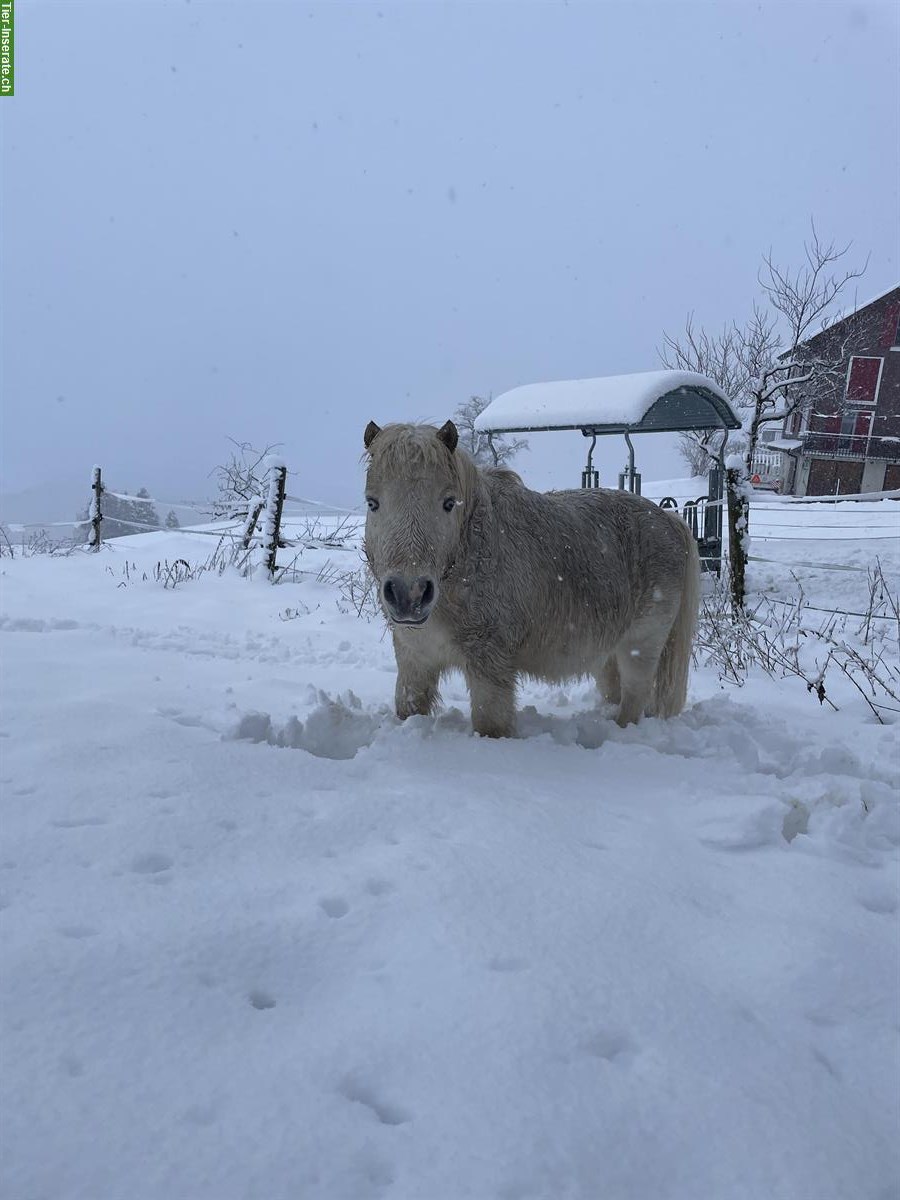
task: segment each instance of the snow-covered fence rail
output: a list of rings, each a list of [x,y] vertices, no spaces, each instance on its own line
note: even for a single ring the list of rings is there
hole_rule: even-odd
[[[244,549],[249,549],[262,517],[262,546],[266,556],[267,568],[271,576],[275,569],[275,551],[282,544],[280,531],[286,488],[287,467],[280,459],[270,458],[267,463],[267,497],[258,497],[251,503],[242,529],[241,540]],[[111,491],[103,485],[101,467],[95,466],[92,471],[92,498],[88,507],[87,520],[89,524],[88,543],[93,549],[99,549],[101,543],[100,523],[103,519],[101,508],[101,496],[124,501],[138,501],[149,507],[171,505],[173,509],[181,506],[180,502],[161,500],[143,493],[137,496]],[[133,518],[129,515],[118,518],[117,523],[130,529],[161,532],[170,527]],[[178,526],[178,533],[185,535],[223,536],[221,531],[184,528]],[[77,527],[84,520],[72,522]]]

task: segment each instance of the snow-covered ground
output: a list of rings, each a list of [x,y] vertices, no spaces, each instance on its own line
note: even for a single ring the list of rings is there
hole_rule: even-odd
[[[302,580],[273,586],[226,571],[165,588],[153,575],[157,562],[205,559],[213,539],[176,532],[117,540],[97,555],[2,559],[2,653],[0,913],[3,928],[0,1194],[10,1200],[465,1200],[889,1200],[900,1195],[900,1026],[898,725],[880,726],[852,687],[833,692],[841,711],[820,707],[801,682],[753,676],[742,690],[726,690],[709,668],[695,673],[685,714],[620,731],[586,685],[522,688],[521,738],[497,743],[472,737],[462,679],[448,681],[441,716],[399,724],[392,715],[393,656],[381,622],[360,620],[335,587],[314,578],[327,559],[346,570],[359,565],[356,551],[304,550]],[[754,509],[752,586],[789,599],[801,578],[813,604],[865,606],[866,568],[876,556],[898,578],[897,506],[887,501],[868,506],[808,506],[800,531],[773,531],[794,514]],[[855,529],[842,541],[829,525],[844,520]]]

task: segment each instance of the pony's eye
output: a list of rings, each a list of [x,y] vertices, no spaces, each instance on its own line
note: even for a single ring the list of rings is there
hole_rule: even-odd
[[[446,498],[443,502],[443,508],[445,512],[450,513],[456,506],[457,502],[455,498],[451,496]]]
[[[369,511],[374,512],[378,510],[379,506],[379,501],[373,497],[367,497],[367,500],[366,500]]]

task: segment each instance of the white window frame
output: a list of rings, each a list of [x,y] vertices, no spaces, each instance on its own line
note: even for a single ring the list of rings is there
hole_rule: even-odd
[[[884,366],[884,357],[876,355],[852,355],[849,360],[845,384],[844,399],[845,404],[852,403],[853,407],[864,406],[871,409],[877,406]],[[855,399],[851,402],[848,397],[853,362],[857,360],[877,360],[879,364],[878,374],[872,400]]]

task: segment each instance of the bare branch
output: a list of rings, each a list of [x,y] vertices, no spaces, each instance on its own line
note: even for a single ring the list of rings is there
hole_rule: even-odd
[[[780,313],[788,329],[788,342],[792,349],[814,333],[824,328],[828,312],[849,283],[862,277],[868,267],[869,255],[861,267],[835,270],[836,265],[850,252],[852,242],[838,249],[834,241],[823,243],[811,219],[811,237],[804,245],[805,263],[792,271],[776,264],[770,251],[764,256],[758,279],[770,306]]]
[[[228,438],[235,449],[226,463],[215,468],[211,473],[216,480],[219,495],[212,503],[211,514],[215,519],[247,517],[257,497],[263,497],[268,491],[267,473],[264,465],[266,458],[280,448],[280,444],[272,444],[260,451],[247,442],[240,442]]]
[[[511,440],[505,435],[484,433],[474,427],[476,419],[490,401],[478,396],[472,396],[458,407],[454,415],[454,421],[458,428],[460,442],[479,465],[500,467],[508,465],[512,458],[521,451],[528,449],[528,443],[526,439],[516,438]]]

